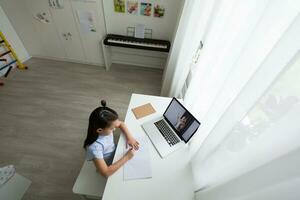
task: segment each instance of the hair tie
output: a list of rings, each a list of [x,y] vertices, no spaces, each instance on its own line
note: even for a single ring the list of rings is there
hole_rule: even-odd
[[[104,107],[106,107],[106,101],[105,100],[101,100],[101,105]]]

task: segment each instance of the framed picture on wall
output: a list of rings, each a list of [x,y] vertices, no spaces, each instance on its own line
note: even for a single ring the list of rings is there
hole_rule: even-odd
[[[136,1],[132,1],[128,0],[127,3],[127,13],[130,14],[137,15],[138,11],[138,2]]]
[[[152,4],[150,3],[145,3],[141,2],[140,7],[140,14],[144,16],[151,16],[152,8]]]
[[[115,12],[125,13],[125,0],[113,0],[114,2],[114,8]]]
[[[155,4],[154,7],[154,17],[158,17],[159,18],[163,17],[165,13],[165,9],[163,5],[157,4]]]

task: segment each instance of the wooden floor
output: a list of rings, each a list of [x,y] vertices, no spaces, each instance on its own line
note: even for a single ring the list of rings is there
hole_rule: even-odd
[[[5,82],[5,86],[0,88],[0,166],[11,164],[15,165],[18,173],[31,180],[32,184],[25,195],[23,200],[76,200],[80,198],[72,193],[72,187],[84,160],[84,152],[82,145],[86,133],[88,118],[91,111],[98,106],[100,99],[106,99],[109,106],[118,111],[120,118],[124,120],[131,94],[136,93],[159,95],[161,87],[162,72],[161,70],[127,66],[113,65],[110,71],[106,72],[102,67],[41,59],[31,59],[26,63],[30,70],[12,72]]]

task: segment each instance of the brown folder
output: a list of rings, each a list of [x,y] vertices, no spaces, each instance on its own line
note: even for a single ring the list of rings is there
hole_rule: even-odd
[[[156,112],[152,105],[149,103],[142,105],[132,109],[133,112],[136,118],[139,119],[141,118],[149,115]]]

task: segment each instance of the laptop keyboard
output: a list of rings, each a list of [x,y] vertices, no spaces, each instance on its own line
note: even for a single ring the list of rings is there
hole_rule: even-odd
[[[154,123],[155,125],[161,133],[162,135],[168,143],[171,147],[172,146],[180,142],[180,141],[174,134],[174,133],[169,127],[164,120],[160,120]]]

